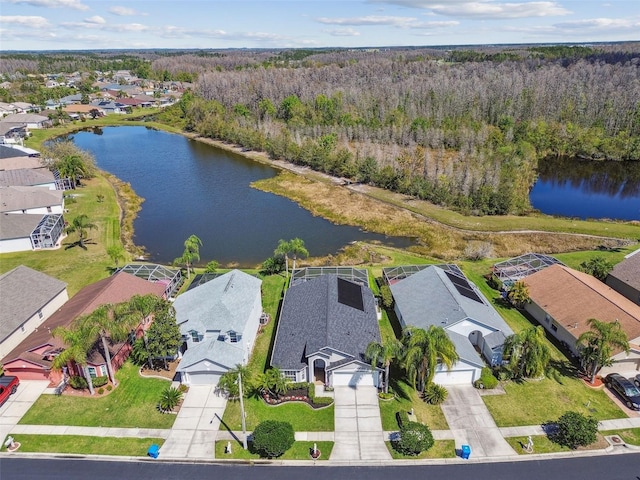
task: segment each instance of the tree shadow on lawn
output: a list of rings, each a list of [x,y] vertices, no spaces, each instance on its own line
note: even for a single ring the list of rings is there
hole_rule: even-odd
[[[390,377],[389,384],[390,390],[394,393],[396,397],[403,400],[412,401],[410,396],[405,389],[406,388],[412,388],[407,380],[404,378],[402,370],[396,366],[392,365],[390,369]],[[402,384],[404,384],[405,388],[404,389]]]
[[[574,378],[580,378],[580,371],[577,365],[574,364],[568,360],[561,360],[553,359],[550,360],[545,373],[547,377],[562,385],[564,384],[563,377]]]
[[[65,251],[66,250],[76,247],[80,247],[86,251],[87,249],[87,245],[97,245],[97,242],[90,240],[92,239],[86,239],[82,245],[79,240],[75,242],[68,243],[64,243],[65,247]]]

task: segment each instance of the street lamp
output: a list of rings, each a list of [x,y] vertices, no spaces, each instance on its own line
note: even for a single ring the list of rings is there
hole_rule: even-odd
[[[243,447],[246,451],[248,447],[247,444],[246,425],[245,418],[245,414],[243,400],[243,391],[242,384],[241,373],[242,372],[238,371],[238,381],[240,401],[241,415],[242,428],[243,438]]]

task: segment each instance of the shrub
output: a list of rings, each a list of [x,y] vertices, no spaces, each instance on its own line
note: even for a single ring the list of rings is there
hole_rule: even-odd
[[[103,389],[102,387],[98,389],[97,392],[98,394],[102,395],[104,392],[104,387]]]
[[[397,412],[396,413],[396,419],[398,426],[400,429],[406,424],[410,421],[409,420],[408,412],[404,411],[405,410],[401,410]]]
[[[185,384],[180,384],[178,388],[181,393],[183,393],[187,392],[189,387]]]
[[[561,445],[574,449],[580,446],[584,446],[589,445],[595,442],[598,429],[598,421],[592,417],[587,417],[577,412],[572,411],[568,411],[559,418],[556,423],[557,430],[549,437],[552,441]]]
[[[253,449],[263,457],[271,458],[280,456],[288,450],[293,445],[295,438],[293,428],[290,423],[272,420],[266,420],[258,425],[254,430],[252,435],[253,439]]]
[[[382,285],[380,288],[381,299],[382,301],[382,306],[386,309],[390,309],[393,305],[393,296],[390,287],[387,285]]]
[[[378,395],[380,399],[387,400],[394,398],[394,393],[390,392],[380,392]]]
[[[480,378],[474,382],[474,387],[482,389],[494,389],[498,384],[498,380],[493,374],[490,368],[484,367],[482,370]]]
[[[71,376],[69,380],[69,384],[73,389],[77,389],[80,390],[88,388],[88,384],[85,378],[80,376]]]
[[[112,385],[107,385],[106,388],[106,390],[110,392],[113,388]]]
[[[182,398],[182,393],[176,388],[172,387],[168,387],[162,392],[160,400],[158,404],[158,409],[163,413],[172,411],[179,403]]]
[[[407,455],[417,455],[423,451],[430,449],[434,444],[434,439],[430,430],[427,426],[417,422],[406,422],[401,428],[399,434],[399,439],[393,442],[394,448],[401,453]]]
[[[448,392],[445,387],[434,383],[432,383],[425,389],[424,396],[424,400],[428,403],[434,405],[438,405],[444,402],[448,396]]]
[[[107,384],[108,382],[108,377],[106,376],[102,376],[100,377],[96,377],[92,379],[92,383],[94,387],[101,387]]]

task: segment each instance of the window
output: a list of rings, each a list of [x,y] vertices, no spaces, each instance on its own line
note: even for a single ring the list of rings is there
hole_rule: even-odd
[[[545,320],[548,324],[549,323],[551,322],[551,318],[549,314],[545,314]]]
[[[228,336],[230,343],[237,343],[240,341],[241,337],[242,336],[238,334],[234,331],[229,331],[228,334]]]
[[[285,370],[282,372],[284,377],[288,380],[296,382],[296,377],[297,371],[293,370]]]
[[[97,377],[97,373],[95,367],[90,367],[92,366],[88,367],[89,374],[91,378],[95,378]]]
[[[47,208],[47,212],[50,213],[52,213],[52,208],[49,206],[45,207]]]
[[[555,332],[557,332],[558,328],[558,326],[554,323],[551,324],[551,329]]]
[[[101,365],[100,368],[101,376],[106,376],[107,374],[107,370],[106,365]]]
[[[193,342],[196,343],[200,342],[201,341],[201,337],[199,335],[197,331],[193,330],[192,329],[189,333]]]
[[[40,310],[37,312],[38,314],[39,319],[42,319],[43,317],[44,316],[42,311]]]

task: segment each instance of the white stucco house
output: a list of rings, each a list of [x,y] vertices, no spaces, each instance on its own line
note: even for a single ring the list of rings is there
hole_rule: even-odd
[[[233,270],[178,296],[174,303],[176,318],[186,346],[177,370],[180,374],[182,383],[192,385],[216,385],[223,374],[238,364],[246,364],[253,348],[259,327],[262,312],[261,291],[262,280],[238,270]]]
[[[410,326],[427,329],[432,325],[442,327],[455,345],[459,358],[450,371],[443,366],[437,367],[434,382],[442,385],[469,384],[480,378],[481,370],[485,365],[499,365],[502,361],[502,353],[504,340],[513,333],[507,324],[472,282],[468,281],[456,265],[424,265],[411,269],[411,274],[405,275],[387,276],[389,269],[385,272],[395,303],[395,312],[403,328]]]
[[[27,186],[0,186],[0,213],[13,214],[36,214],[40,215],[55,214],[64,214],[64,203],[63,192],[60,190],[50,190],[46,188]]]
[[[372,367],[365,357],[365,351],[370,342],[381,342],[374,295],[367,286],[329,273],[291,286],[286,292],[278,324],[270,366],[279,368],[287,379],[297,382],[316,382],[331,386],[353,386],[365,385],[379,387],[382,383],[382,369]]]

